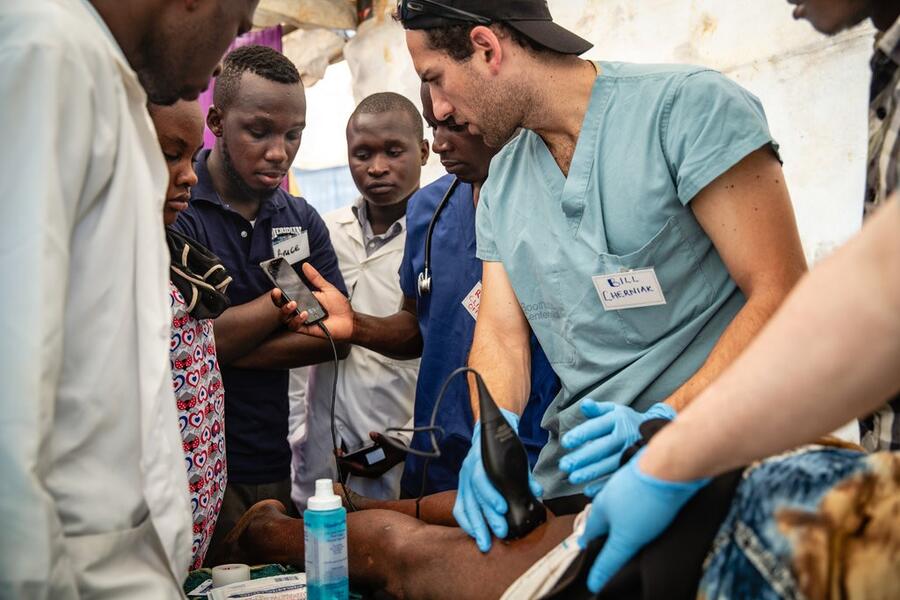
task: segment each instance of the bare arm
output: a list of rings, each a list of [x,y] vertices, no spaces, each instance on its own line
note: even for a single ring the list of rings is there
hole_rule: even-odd
[[[377,317],[355,312],[345,296],[318,273],[308,262],[304,267],[304,274],[316,290],[312,293],[329,314],[324,323],[336,340],[349,342],[399,360],[421,357],[423,343],[417,319],[416,299],[404,297],[402,307],[397,313],[384,317]],[[288,325],[293,331],[317,337],[324,337],[323,332],[316,325],[309,326],[304,323],[306,316],[305,312],[295,318],[296,303],[291,302],[282,307],[282,316],[289,319]],[[272,296],[276,303],[280,301],[280,290],[274,290]]]
[[[353,330],[350,341],[354,344],[359,345],[393,358],[400,359],[412,359],[422,355],[423,342],[417,318],[417,304],[415,299],[404,297],[403,304],[401,310],[394,314],[386,317],[379,317],[353,312]]]
[[[750,347],[721,378],[711,385],[675,422],[654,438],[641,462],[642,471],[665,480],[685,480],[714,475],[811,440],[834,429],[852,418],[871,413],[900,389],[900,255],[900,203],[895,198],[863,229],[862,233],[806,277]]]
[[[281,312],[275,307],[267,293],[247,303],[231,307],[222,313],[214,322],[214,330],[218,360],[223,365],[229,365],[254,350],[275,331],[281,326]]]
[[[679,412],[711,383],[743,350],[773,314],[806,270],[806,265],[789,196],[780,164],[767,146],[752,153],[701,191],[690,203],[696,218],[715,246],[729,272],[748,300],[723,333],[701,368],[665,401]]]
[[[275,370],[288,369],[310,365],[333,360],[334,355],[331,345],[327,340],[288,331],[279,331],[258,345],[255,349],[231,363],[234,367],[250,369]],[[336,347],[339,359],[345,359],[349,354],[349,346],[345,343],[337,342]]]
[[[525,408],[530,392],[531,371],[530,332],[529,326],[501,262],[484,262],[482,280],[483,290],[468,365],[480,373],[498,406],[521,415]],[[477,394],[470,378],[473,416],[479,419],[479,408],[477,404]]]

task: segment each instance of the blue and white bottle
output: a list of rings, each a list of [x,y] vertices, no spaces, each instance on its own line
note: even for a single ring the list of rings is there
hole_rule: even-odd
[[[305,562],[307,581],[308,600],[348,600],[349,596],[347,545],[346,512],[338,495],[334,494],[332,480],[319,478],[316,482],[316,493],[308,501],[304,517]]]

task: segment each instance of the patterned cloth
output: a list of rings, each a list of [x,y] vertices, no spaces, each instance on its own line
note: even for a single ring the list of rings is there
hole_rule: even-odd
[[[193,513],[192,570],[200,567],[208,549],[222,503],[227,478],[224,429],[224,392],[216,353],[212,320],[196,320],[188,313],[185,299],[175,286],[170,283],[170,304],[173,316],[170,349],[170,357],[174,389],[178,410]]]
[[[871,62],[872,76],[870,92],[869,125],[869,157],[865,206],[865,213],[867,217],[897,189],[900,169],[900,95],[900,18],[890,28],[878,37]]]
[[[744,469],[726,517],[722,520],[705,560],[696,595],[697,600],[819,600],[849,600],[900,598],[900,477],[900,452],[867,454],[855,449],[813,445],[767,459]],[[579,557],[578,542],[590,505],[576,519],[572,534],[536,563],[507,590],[503,598],[539,598],[552,588]],[[593,562],[593,557],[581,565],[584,575]],[[557,588],[550,596],[564,597]],[[641,572],[640,578],[647,578],[649,572]]]
[[[705,600],[733,600],[751,598],[755,600],[807,599],[900,598],[900,502],[900,454],[884,452],[870,455],[858,451],[820,447],[808,447],[769,459],[747,469],[732,502],[731,511],[721,526],[705,563],[697,598]]]
[[[869,117],[869,157],[865,211],[866,218],[898,188],[900,169],[900,67],[900,18],[891,28],[879,36],[871,63],[872,71]],[[870,416],[860,420],[861,445],[870,452],[882,450],[900,450],[900,395]]]

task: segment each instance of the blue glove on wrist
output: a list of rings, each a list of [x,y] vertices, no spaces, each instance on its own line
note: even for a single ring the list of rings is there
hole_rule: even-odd
[[[483,552],[488,552],[491,546],[491,531],[498,538],[504,539],[509,531],[505,515],[508,509],[507,502],[490,481],[483,466],[481,451],[481,425],[480,421],[475,424],[471,447],[463,463],[459,477],[458,490],[452,514],[460,527],[469,535],[475,539],[479,549]],[[519,416],[512,412],[501,408],[501,412],[514,431],[518,430]],[[532,492],[539,498],[543,491],[529,473],[529,481]]]
[[[599,403],[585,398],[581,403],[581,411],[588,420],[572,429],[563,436],[561,442],[562,446],[570,451],[559,463],[560,469],[569,474],[568,481],[575,485],[585,485],[584,494],[593,497],[602,489],[608,477],[619,468],[623,452],[641,438],[639,427],[646,420],[658,418],[673,420],[677,414],[669,405],[662,403],[655,404],[642,414],[628,407],[610,402]]]
[[[628,464],[614,474],[594,501],[579,545],[584,549],[591,540],[603,535],[609,536],[588,575],[588,588],[594,593],[599,592],[618,570],[643,547],[657,537],[669,526],[685,503],[700,489],[708,483],[709,479],[697,480],[689,482],[670,482],[658,479],[641,472],[639,461],[644,452],[643,448]]]

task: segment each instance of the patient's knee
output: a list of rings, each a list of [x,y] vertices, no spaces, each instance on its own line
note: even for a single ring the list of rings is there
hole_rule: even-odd
[[[372,543],[367,545],[358,557],[366,562],[364,566],[366,572],[380,575],[377,587],[391,596],[400,599],[412,597],[417,586],[415,578],[421,571],[422,561],[427,559],[427,541],[422,538],[428,526],[411,518],[399,518],[397,513],[386,512],[377,522],[369,524],[370,538]]]

